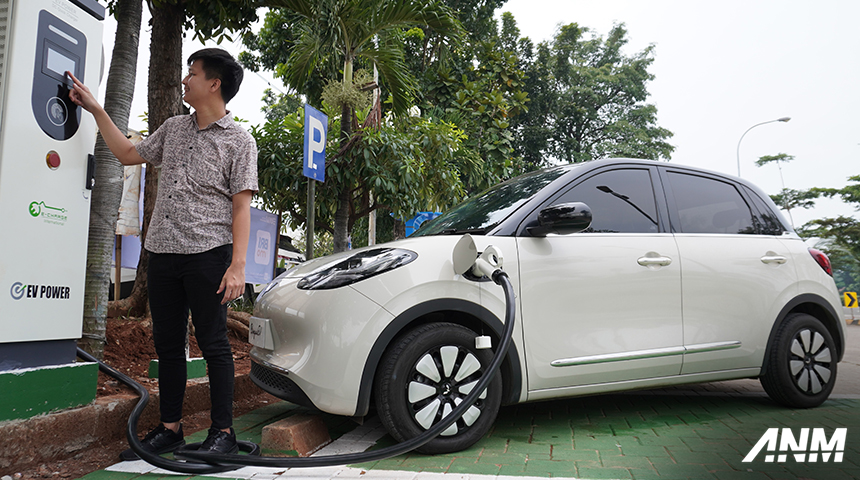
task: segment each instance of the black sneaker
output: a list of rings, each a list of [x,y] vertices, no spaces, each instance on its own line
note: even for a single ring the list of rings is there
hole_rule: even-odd
[[[141,442],[144,450],[152,453],[158,455],[175,451],[178,448],[185,444],[184,437],[181,424],[178,432],[174,432],[161,424],[146,435]],[[127,449],[120,454],[120,458],[125,461],[139,460],[139,456],[131,449]]]
[[[224,453],[228,454],[237,453],[239,449],[234,430],[230,427],[230,432],[224,432],[216,428],[210,428],[206,440],[201,445],[198,451],[201,452]]]

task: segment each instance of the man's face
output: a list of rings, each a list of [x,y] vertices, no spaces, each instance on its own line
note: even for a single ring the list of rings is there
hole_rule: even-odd
[[[183,100],[191,106],[195,106],[195,102],[205,98],[212,90],[215,79],[207,79],[206,74],[203,69],[203,61],[198,59],[189,66],[188,73],[182,81],[184,88],[184,93]]]

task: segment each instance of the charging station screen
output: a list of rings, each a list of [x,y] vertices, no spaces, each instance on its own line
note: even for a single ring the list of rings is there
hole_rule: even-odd
[[[76,62],[72,59],[64,55],[49,47],[47,49],[47,54],[46,67],[50,70],[56,73],[62,77],[68,71],[75,73]]]

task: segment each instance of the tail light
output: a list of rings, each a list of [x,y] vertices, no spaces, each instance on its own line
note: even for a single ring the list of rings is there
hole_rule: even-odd
[[[828,275],[832,277],[833,276],[831,263],[827,255],[820,251],[814,248],[809,248],[808,250],[809,252],[815,260]]]

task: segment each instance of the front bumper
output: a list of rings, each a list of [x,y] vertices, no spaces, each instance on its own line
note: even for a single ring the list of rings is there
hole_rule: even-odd
[[[256,362],[252,361],[251,366],[250,378],[256,385],[268,393],[272,395],[295,404],[312,408],[316,408],[305,392],[291,379],[287,375],[281,374]]]

